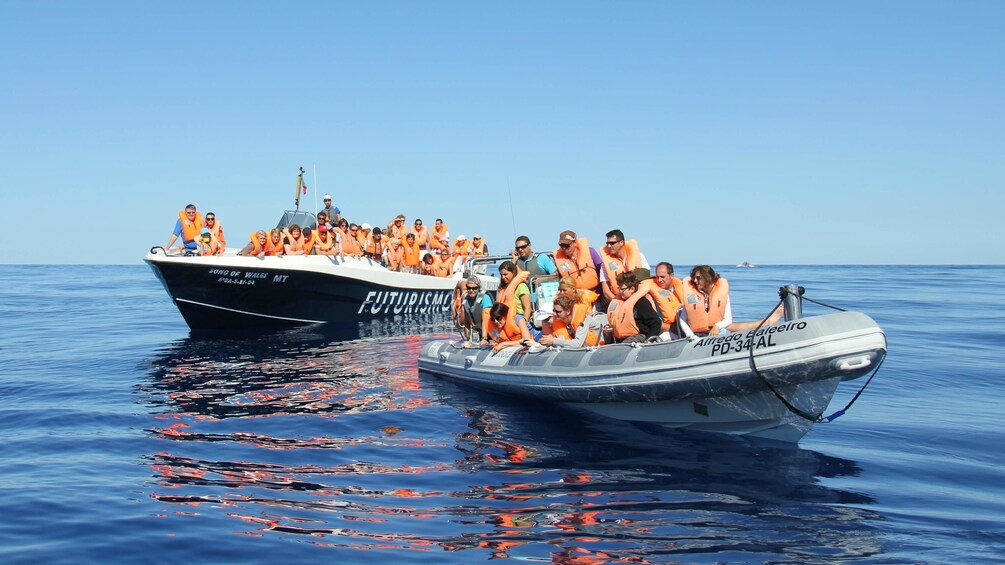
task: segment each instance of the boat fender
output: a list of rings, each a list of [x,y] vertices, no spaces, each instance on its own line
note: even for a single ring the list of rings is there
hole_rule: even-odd
[[[839,370],[846,371],[858,370],[867,367],[871,365],[871,359],[867,356],[855,356],[857,357],[839,359],[834,361],[835,364]]]

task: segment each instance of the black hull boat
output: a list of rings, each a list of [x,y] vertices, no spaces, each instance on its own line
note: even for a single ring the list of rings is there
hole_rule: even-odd
[[[211,257],[167,255],[162,248],[155,248],[143,258],[161,281],[192,331],[255,331],[317,325],[327,332],[353,334],[364,324],[374,321],[400,321],[418,317],[442,317],[444,322],[449,321],[453,290],[458,278],[444,278],[390,271],[378,263],[366,258],[317,256],[259,258],[232,254]]]

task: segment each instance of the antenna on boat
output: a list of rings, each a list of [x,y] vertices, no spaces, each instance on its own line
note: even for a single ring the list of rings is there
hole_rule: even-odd
[[[301,190],[305,195],[307,188],[304,182],[303,177],[305,170],[303,166],[299,166],[299,171],[300,171],[298,176],[295,197],[295,214],[299,211],[299,207],[301,194]]]

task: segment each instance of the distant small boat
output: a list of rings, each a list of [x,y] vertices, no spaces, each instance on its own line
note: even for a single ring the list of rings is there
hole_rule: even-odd
[[[756,266],[746,261],[743,262],[737,265],[737,267],[746,268],[753,268]]]

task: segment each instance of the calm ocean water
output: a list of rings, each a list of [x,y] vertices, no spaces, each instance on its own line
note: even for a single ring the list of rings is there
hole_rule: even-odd
[[[545,563],[1005,563],[1005,427],[1002,422],[1005,375],[1005,267],[768,266],[751,269],[726,268],[737,318],[760,319],[775,305],[778,285],[798,282],[817,300],[870,314],[887,331],[890,355],[873,382],[845,417],[816,427],[798,446],[765,445],[729,437],[649,431],[587,415],[487,395],[417,374],[416,355],[429,336],[370,337],[342,343],[306,330],[252,339],[194,339],[149,268],[138,266],[0,266],[0,509],[0,563],[329,562],[471,563],[506,557]],[[865,381],[845,383],[830,408],[841,408]],[[823,311],[807,303],[807,315]]]

